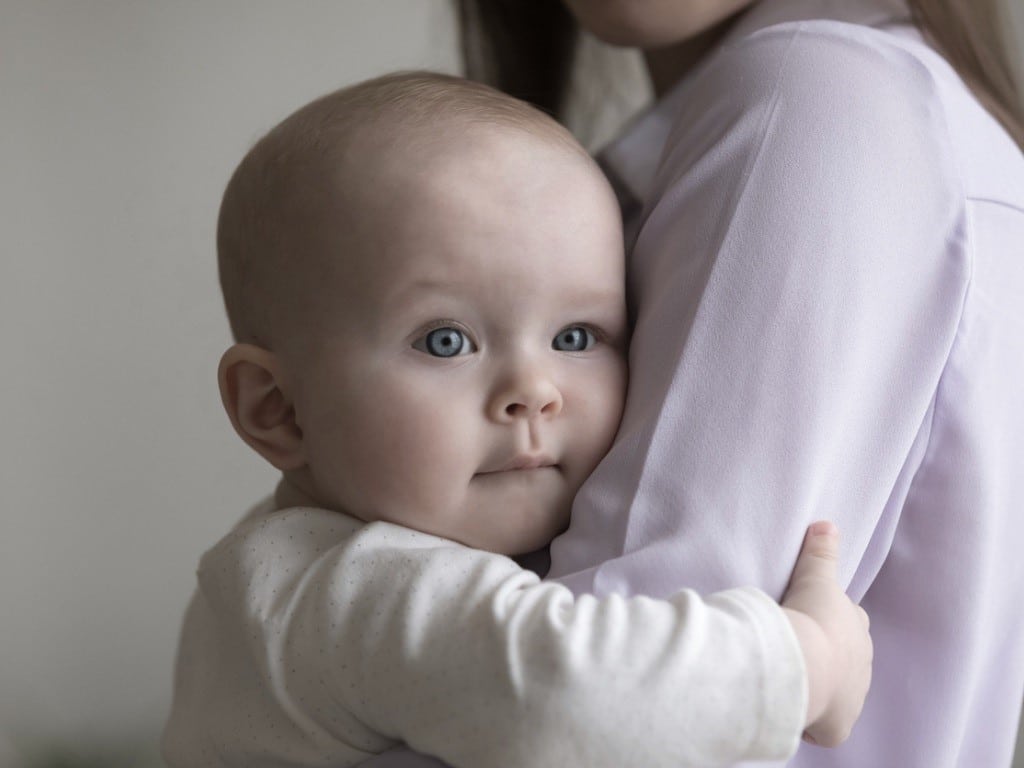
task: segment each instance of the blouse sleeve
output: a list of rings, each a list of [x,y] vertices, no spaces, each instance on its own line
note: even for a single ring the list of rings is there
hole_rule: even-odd
[[[686,591],[666,600],[575,597],[564,586],[540,581],[508,559],[385,523],[369,525],[332,547],[338,516],[313,510],[293,512],[238,533],[203,558],[198,599],[206,607],[186,624],[181,659],[192,660],[178,671],[205,690],[182,701],[164,745],[220,754],[216,765],[351,765],[400,741],[458,767],[664,766],[721,765],[745,758],[782,758],[795,751],[807,707],[803,663],[793,632],[779,607],[757,589],[734,589],[702,599]],[[177,764],[206,765],[201,759],[182,759]]]
[[[907,488],[927,446],[934,395],[957,331],[970,273],[962,191],[933,81],[918,61],[869,30],[810,21],[767,28],[722,50],[685,88],[630,266],[632,303],[638,308],[630,358],[630,392],[617,443],[577,498],[570,530],[552,546],[553,573],[578,592],[666,595],[682,585],[710,591],[748,582],[780,597],[809,521],[834,519],[844,535],[841,577],[859,600],[885,560]]]

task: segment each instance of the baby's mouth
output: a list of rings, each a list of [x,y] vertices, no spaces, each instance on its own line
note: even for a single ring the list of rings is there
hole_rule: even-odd
[[[531,455],[521,454],[497,466],[479,471],[478,475],[491,475],[509,472],[528,471],[550,469],[560,470],[560,465],[556,463],[554,459],[549,456],[541,454],[535,454]]]

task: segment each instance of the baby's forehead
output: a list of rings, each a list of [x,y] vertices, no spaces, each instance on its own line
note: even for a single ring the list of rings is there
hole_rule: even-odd
[[[379,119],[357,127],[331,155],[330,160],[335,170],[335,183],[342,187],[359,182],[365,185],[378,181],[388,182],[423,183],[446,174],[458,174],[468,166],[483,160],[486,165],[496,167],[501,159],[511,153],[546,154],[590,160],[581,147],[559,129],[540,121],[536,123],[504,121],[474,116],[462,116],[425,122]]]
[[[337,240],[373,244],[407,225],[419,215],[451,217],[446,226],[457,227],[466,208],[517,186],[534,186],[552,175],[552,167],[569,163],[584,168],[575,150],[543,134],[526,132],[520,127],[489,123],[405,127],[370,127],[326,152],[317,166],[305,168],[294,182],[289,208],[302,208],[300,215],[287,217],[297,227],[308,227],[311,212],[318,210],[315,226],[333,232]],[[518,218],[518,207],[507,210],[509,219]],[[591,179],[575,177],[577,188]],[[366,254],[353,252],[351,259],[366,259]]]
[[[218,255],[221,283],[235,338],[259,342],[273,338],[278,298],[310,287],[304,273],[313,274],[318,292],[329,290],[319,273],[339,270],[338,263],[357,263],[373,255],[344,248],[352,229],[370,233],[378,223],[386,231],[388,223],[402,217],[401,207],[393,204],[391,190],[412,188],[424,180],[443,176],[432,164],[442,157],[449,168],[467,159],[456,152],[438,152],[458,142],[468,132],[478,137],[516,130],[520,135],[546,135],[570,151],[584,152],[564,129],[538,110],[478,84],[430,73],[396,73],[328,94],[299,109],[264,136],[243,159],[225,190],[218,222]],[[330,259],[302,259],[310,253],[330,255]]]

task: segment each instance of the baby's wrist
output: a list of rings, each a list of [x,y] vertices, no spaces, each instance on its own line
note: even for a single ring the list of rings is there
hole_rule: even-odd
[[[794,609],[783,607],[784,612],[788,618],[799,643],[804,660],[808,689],[808,700],[805,721],[805,728],[819,720],[826,712],[834,694],[835,680],[832,667],[833,655],[830,643],[824,630],[815,620],[805,613]]]

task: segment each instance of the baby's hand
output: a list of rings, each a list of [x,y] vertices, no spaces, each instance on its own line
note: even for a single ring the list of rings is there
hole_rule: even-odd
[[[867,613],[847,597],[837,583],[838,531],[832,523],[818,522],[810,526],[782,603],[801,644],[808,673],[809,699],[805,739],[820,746],[833,747],[845,741],[861,712],[870,683],[873,650]]]

